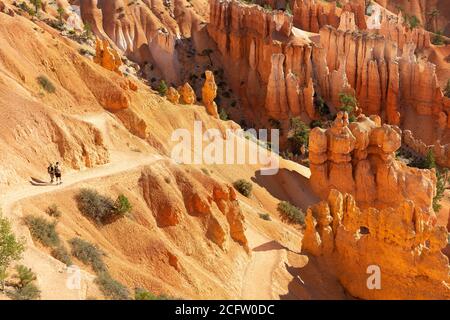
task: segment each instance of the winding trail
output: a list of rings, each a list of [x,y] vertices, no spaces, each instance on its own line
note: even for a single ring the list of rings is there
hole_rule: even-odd
[[[86,299],[87,293],[87,286],[92,282],[95,277],[83,271],[83,279],[81,288],[77,289],[68,289],[67,282],[69,275],[66,266],[46,253],[35,247],[31,236],[27,227],[21,223],[23,216],[21,208],[18,202],[37,196],[60,191],[74,186],[79,183],[93,181],[100,178],[114,175],[132,170],[143,166],[150,165],[158,161],[167,159],[156,155],[144,156],[131,155],[123,158],[120,162],[109,163],[105,165],[69,174],[63,177],[63,185],[39,186],[26,185],[13,189],[0,197],[0,208],[2,208],[3,215],[11,220],[13,229],[17,236],[25,238],[26,244],[26,250],[20,263],[33,267],[32,268],[38,276],[39,287],[43,288],[41,296],[42,299],[54,299],[58,300],[65,299],[73,300]]]
[[[242,285],[241,299],[248,300],[270,300],[274,299],[272,288],[273,286],[273,274],[282,261],[282,254],[284,249],[276,242],[267,238],[250,227],[246,230],[246,235],[252,252],[252,256],[245,273]]]
[[[4,216],[11,220],[13,229],[17,236],[25,238],[26,244],[26,250],[20,263],[31,267],[38,276],[38,285],[42,289],[41,300],[85,300],[88,295],[88,287],[92,285],[95,276],[86,272],[82,271],[82,279],[81,288],[75,289],[69,289],[67,282],[70,275],[65,265],[34,245],[31,235],[27,227],[22,223],[23,215],[20,202],[30,198],[42,195],[48,195],[74,186],[80,183],[94,183],[97,179],[119,174],[152,164],[162,160],[171,160],[156,154],[146,155],[133,152],[121,152],[110,148],[112,162],[104,165],[63,175],[63,185],[34,186],[30,184],[19,186],[0,196],[0,206]],[[242,282],[241,299],[273,299],[272,288],[272,279],[274,271],[281,261],[284,248],[277,243],[258,232],[252,225],[248,224],[246,233],[252,253],[251,258],[247,266]],[[100,129],[109,143],[110,139],[104,116],[98,115],[86,116],[84,120],[93,124]]]

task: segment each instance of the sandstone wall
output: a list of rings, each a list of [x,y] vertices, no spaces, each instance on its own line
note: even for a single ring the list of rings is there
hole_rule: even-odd
[[[295,35],[292,28],[293,18],[281,11],[268,11],[257,5],[248,5],[232,0],[210,0],[210,23],[207,28],[211,38],[215,41],[224,61],[224,68],[234,92],[238,93],[244,107],[276,119],[286,119],[290,116],[296,116],[305,111],[312,119],[315,115],[313,105],[313,95],[311,55],[312,49],[309,40]]]
[[[360,209],[351,195],[332,190],[327,199],[311,207],[307,211],[305,232],[302,245],[304,251],[329,262],[341,282],[351,295],[365,299],[450,299],[450,269],[448,259],[441,251],[448,243],[446,227],[436,227],[429,223],[421,210],[410,200],[399,201],[396,206],[379,210],[374,208]],[[375,284],[369,278],[373,273],[369,266],[378,266],[380,273],[380,289],[369,289],[368,284]]]
[[[418,115],[437,116],[443,111],[447,117],[448,108],[436,78],[436,66],[424,60],[418,60],[414,54],[416,47],[412,42],[403,44],[403,51],[394,41],[387,41],[384,36],[377,34],[337,30],[328,26],[320,29],[320,44],[313,51],[314,76],[317,80],[317,91],[333,107],[339,106],[339,92],[354,92],[364,113],[380,115],[385,122],[398,125],[401,123],[401,115],[410,108],[414,108]]]
[[[435,193],[435,185],[436,179],[434,171],[417,169],[408,167],[403,163],[395,160],[395,152],[401,146],[401,132],[398,127],[387,125],[381,125],[380,117],[376,116],[367,117],[361,114],[354,123],[349,124],[346,113],[340,112],[331,128],[327,129],[315,128],[311,131],[309,144],[310,152],[311,185],[313,189],[322,199],[326,199],[332,189],[352,194],[357,202],[364,206],[387,207],[396,207],[401,201],[412,200],[418,208],[428,215],[431,221],[436,218],[432,208],[432,199]]]
[[[293,6],[294,26],[300,29],[316,33],[318,33],[321,28],[329,24],[337,29],[341,21],[342,12],[351,12],[354,16],[356,25],[359,29],[363,30],[367,28],[365,20],[365,2],[358,0],[350,1],[345,4],[343,8],[337,8],[335,3],[328,3],[318,0],[295,0]]]
[[[166,5],[161,1],[154,2],[146,0],[141,3],[129,3],[123,0],[100,1],[96,0],[79,0],[82,21],[91,25],[94,33],[102,39],[109,39],[116,46],[119,51],[138,63],[152,62],[162,74],[166,82],[179,82],[180,67],[175,46],[177,40],[182,36],[190,37],[192,32],[198,29],[202,18],[198,13],[199,7],[204,0],[198,0],[195,7],[186,0],[177,0]]]

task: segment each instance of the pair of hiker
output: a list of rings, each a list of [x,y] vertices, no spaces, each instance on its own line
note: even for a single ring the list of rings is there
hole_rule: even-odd
[[[48,174],[50,175],[52,185],[55,180],[56,180],[56,184],[60,184],[62,183],[61,176],[61,167],[59,162],[55,162],[57,163],[55,164],[50,163],[50,164],[47,170],[48,170]]]

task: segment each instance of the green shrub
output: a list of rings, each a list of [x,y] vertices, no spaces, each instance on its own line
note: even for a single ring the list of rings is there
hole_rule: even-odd
[[[290,141],[293,151],[294,154],[299,154],[302,146],[308,147],[309,140],[310,128],[302,121],[301,121],[299,117],[296,117],[291,119],[291,129],[290,134],[288,140]]]
[[[229,119],[229,117],[225,109],[220,107],[219,110],[219,118],[223,121],[228,121]]]
[[[310,128],[312,129],[316,127],[318,127],[322,128],[323,126],[323,124],[321,120],[314,120],[310,122]]]
[[[168,89],[168,87],[165,81],[163,80],[161,80],[158,87],[158,91],[161,96],[166,96]]]
[[[116,215],[116,209],[114,201],[110,198],[99,194],[96,190],[90,189],[81,189],[79,193],[76,198],[78,205],[79,210],[85,215],[93,219],[99,223],[103,223],[107,221]]]
[[[285,222],[297,224],[304,225],[305,221],[305,215],[303,211],[289,202],[287,201],[283,201],[278,204],[278,205],[277,209],[280,214],[283,221]]]
[[[69,241],[72,248],[72,255],[74,256],[82,262],[86,264],[91,266],[95,272],[99,273],[107,271],[107,268],[103,260],[103,254],[100,249],[96,246],[82,239],[78,238],[74,238]]]
[[[132,210],[132,206],[128,199],[125,195],[121,194],[122,195],[119,195],[115,202],[115,205],[114,205],[116,213],[120,215],[124,215]]]
[[[52,82],[44,75],[40,75],[37,79],[38,83],[40,84],[43,89],[49,93],[55,93],[56,89]]]
[[[329,107],[328,106],[325,102],[320,96],[316,96],[314,99],[314,106],[317,113],[322,117],[328,116],[330,113]]]
[[[144,289],[140,288],[136,288],[135,291],[135,300],[167,300],[169,299],[167,296],[163,295],[156,295]]]
[[[0,213],[0,271],[6,271],[6,269],[13,261],[21,258],[21,255],[25,249],[24,242],[23,240],[18,240],[12,232],[10,223],[8,219],[2,217],[1,212]]]
[[[444,39],[442,31],[438,31],[432,36],[431,40],[432,44],[437,45],[444,45],[445,43],[445,39]]]
[[[8,294],[13,300],[34,300],[40,298],[40,291],[36,285],[35,286],[36,277],[35,273],[29,268],[23,265],[17,265],[16,270],[17,274],[13,277],[19,280],[14,286],[14,291]]]
[[[233,183],[234,188],[240,193],[246,197],[248,197],[251,195],[252,189],[252,184],[249,182],[243,179],[239,179]]]
[[[108,272],[100,272],[98,276],[95,281],[98,285],[103,294],[107,297],[114,300],[130,300],[128,289],[124,285],[112,278]]]
[[[55,204],[53,204],[47,208],[46,213],[50,216],[56,218],[60,218],[62,214],[57,205]]]
[[[29,228],[31,233],[32,237],[40,242],[45,246],[50,247],[58,245],[60,242],[59,236],[56,230],[56,222],[49,222],[45,219],[40,217],[32,216],[30,215],[25,218],[25,221]]]
[[[52,249],[51,254],[54,258],[62,262],[68,266],[72,265],[72,262],[71,257],[65,246],[61,244],[61,245],[58,246]]]

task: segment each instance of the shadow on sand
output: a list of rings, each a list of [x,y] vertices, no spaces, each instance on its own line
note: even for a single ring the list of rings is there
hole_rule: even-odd
[[[31,185],[36,186],[52,186],[53,184],[49,182],[38,179],[37,178],[31,177],[29,182],[30,182]]]
[[[282,201],[288,201],[300,208],[306,210],[310,206],[320,201],[316,195],[312,191],[309,186],[309,179],[303,176],[298,172],[284,168],[280,168],[277,174],[273,175],[262,175],[260,171],[255,172],[255,177],[251,180],[255,183],[264,188],[274,197]]]

